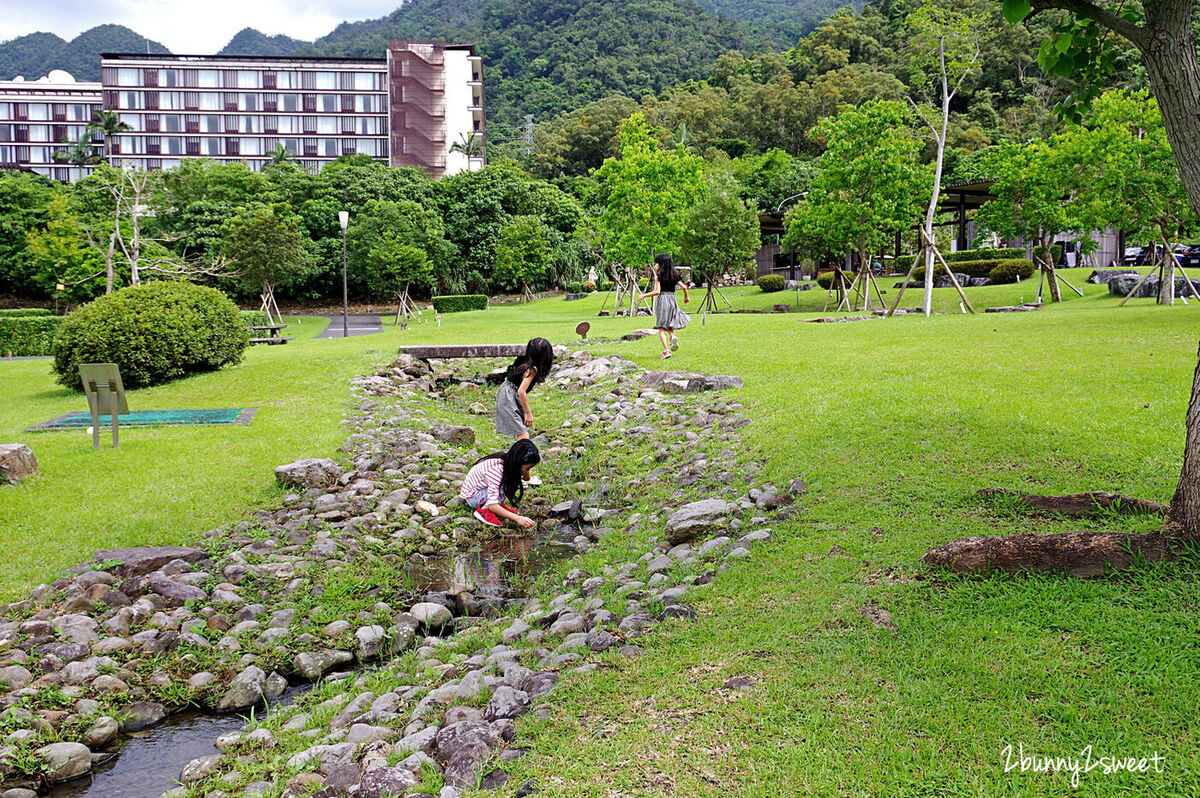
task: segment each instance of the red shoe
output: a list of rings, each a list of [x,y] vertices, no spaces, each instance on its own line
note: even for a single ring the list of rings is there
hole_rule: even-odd
[[[503,502],[499,502],[499,506],[511,513],[518,514],[517,511]]]
[[[497,515],[492,511],[484,506],[475,510],[473,514],[476,519],[489,526],[499,527],[504,526]]]

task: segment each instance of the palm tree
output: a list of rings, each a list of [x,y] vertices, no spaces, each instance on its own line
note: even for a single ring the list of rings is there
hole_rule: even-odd
[[[76,142],[72,143],[65,139],[60,143],[68,145],[65,149],[56,149],[53,154],[54,161],[69,163],[75,166],[82,167],[94,165],[104,159],[96,151],[89,132],[84,131]]]
[[[471,163],[473,158],[482,158],[484,154],[484,141],[477,131],[472,131],[468,133],[460,134],[460,139],[451,145],[449,152],[454,153],[458,152],[464,154],[468,159],[468,171],[471,171]]]
[[[289,162],[294,160],[294,154],[281,143],[276,143],[274,150],[270,154],[268,165],[273,166],[281,166]]]
[[[121,120],[119,114],[112,110],[97,110],[92,121],[88,123],[87,127],[90,132],[101,134],[105,142],[105,153],[110,165],[112,165],[112,149],[109,143],[113,137],[122,132],[132,130],[131,126]]]

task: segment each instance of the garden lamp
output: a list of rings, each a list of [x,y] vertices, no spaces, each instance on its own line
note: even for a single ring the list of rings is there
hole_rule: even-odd
[[[343,337],[348,337],[348,302],[347,279],[346,238],[346,234],[348,226],[349,215],[348,211],[338,211],[338,219],[342,234],[343,254]]]

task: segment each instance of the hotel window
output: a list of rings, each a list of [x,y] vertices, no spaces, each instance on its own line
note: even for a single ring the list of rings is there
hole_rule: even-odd
[[[221,120],[219,116],[214,116],[211,115],[202,117],[202,131],[208,133],[217,133],[222,132]]]
[[[355,139],[341,139],[341,154],[345,155],[354,154],[356,151]]]
[[[175,133],[182,132],[181,119],[179,115],[170,114],[162,116],[161,129],[165,132],[170,132]]]
[[[34,142],[44,142],[49,141],[49,126],[45,125],[29,125],[29,141]]]
[[[316,72],[314,76],[314,88],[320,90],[333,90],[337,88],[337,77],[335,72]]]
[[[172,69],[163,69],[159,71],[159,85],[165,87],[176,87],[181,85],[180,80],[179,71]]]
[[[218,156],[222,154],[222,138],[203,138],[203,154],[210,156]]]
[[[241,116],[239,129],[241,133],[258,133],[262,132],[261,127],[261,117],[255,116]]]
[[[300,150],[300,144],[298,139],[281,139],[280,142],[284,147],[286,149],[293,154],[299,154]]]
[[[137,91],[122,91],[119,95],[119,107],[123,109],[137,109],[142,107],[140,102],[142,93]]]
[[[369,91],[378,89],[378,73],[357,73],[354,77],[354,89],[361,91]]]
[[[337,118],[333,117],[320,117],[317,121],[317,132],[323,134],[335,134],[340,132]]]
[[[28,119],[32,121],[45,121],[49,120],[49,106],[45,103],[30,103],[28,107]]]
[[[261,141],[258,139],[249,138],[241,140],[241,155],[258,155],[262,154]]]
[[[121,86],[136,86],[140,85],[139,78],[139,70],[134,68],[121,68],[117,70],[117,78],[116,85]]]
[[[363,135],[378,135],[380,131],[380,120],[377,118],[365,118],[361,117],[356,119],[356,133]]]
[[[221,94],[212,92],[205,92],[199,94],[199,109],[202,110],[214,111],[223,110]]]
[[[120,114],[119,117],[124,124],[129,125],[132,130],[138,130],[141,123],[141,117],[137,114]]]
[[[216,70],[199,70],[197,76],[198,87],[205,88],[218,88],[221,86],[220,73]]]
[[[13,130],[11,125],[0,125],[0,142],[9,142],[13,141]]]
[[[381,98],[376,95],[360,95],[355,97],[355,111],[362,113],[375,113],[379,112],[381,104]]]
[[[260,100],[259,95],[250,93],[244,93],[240,95],[241,102],[239,108],[243,111],[256,111],[260,110]]]
[[[278,89],[301,89],[301,83],[297,73],[289,71],[287,72],[278,72],[276,76],[276,84]]]
[[[159,108],[165,110],[183,110],[183,97],[181,92],[159,92]]]
[[[174,137],[164,137],[162,141],[162,150],[163,154],[174,155],[183,155],[183,142],[182,138],[176,136]]]
[[[45,147],[32,147],[28,149],[30,150],[29,161],[37,163],[45,163],[50,161],[50,156],[51,148]]]
[[[283,133],[301,133],[299,118],[292,116],[282,116],[277,118],[278,126],[278,132]]]
[[[279,96],[278,107],[280,111],[287,112],[296,112],[300,110],[300,96],[296,94],[283,94]]]
[[[239,88],[261,88],[261,73],[256,70],[239,70],[237,74],[237,84]]]
[[[319,99],[320,107],[321,112],[335,112],[339,111],[339,104],[337,95],[321,95]]]
[[[339,154],[337,139],[321,139],[320,151],[323,155],[331,157],[337,157]]]
[[[235,156],[239,154],[239,147],[240,143],[238,138],[226,138],[226,154]]]

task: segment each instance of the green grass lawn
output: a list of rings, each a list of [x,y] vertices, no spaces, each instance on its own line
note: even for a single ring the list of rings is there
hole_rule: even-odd
[[[1081,528],[1139,530],[1154,521],[1070,521],[1030,517],[975,499],[978,488],[1003,487],[1050,493],[1107,490],[1167,502],[1179,473],[1184,417],[1200,333],[1200,306],[1161,308],[1139,299],[1124,308],[1077,270],[1065,273],[1087,295],[1034,313],[962,315],[953,288],[934,291],[941,316],[828,324],[805,323],[820,313],[824,291],[801,292],[797,314],[694,316],[669,367],[741,375],[747,386],[736,394],[752,418],[745,455],[765,464],[764,479],[806,478],[810,487],[802,519],[775,527],[776,540],[732,568],[697,604],[700,622],[665,624],[645,641],[642,656],[565,684],[551,697],[557,711],[548,719],[522,721],[521,740],[532,752],[514,768],[514,784],[534,777],[545,795],[1035,795],[1069,793],[1069,775],[1004,772],[1004,746],[1043,756],[1076,756],[1089,744],[1098,756],[1164,756],[1162,773],[1082,776],[1080,794],[1196,795],[1200,788],[1200,749],[1194,716],[1200,703],[1200,564],[1194,559],[1091,582],[1054,577],[953,579],[925,572],[916,561],[928,547],[958,536]],[[84,433],[23,433],[24,427],[85,406],[81,397],[54,386],[45,361],[0,362],[0,380],[11,399],[0,408],[0,437],[35,447],[43,473],[26,485],[0,490],[0,543],[9,554],[0,589],[10,598],[105,546],[181,542],[278,498],[271,469],[298,456],[335,456],[349,378],[385,361],[403,343],[521,342],[537,334],[568,344],[579,320],[592,322],[592,337],[616,337],[650,321],[597,317],[601,295],[574,302],[555,299],[455,315],[375,336],[254,348],[240,367],[130,394],[131,408],[259,406],[250,427],[129,429],[118,451],[93,452]],[[1037,284],[968,289],[976,308],[1031,300]],[[736,287],[725,292],[738,308],[796,302],[798,294]],[[645,339],[601,348],[658,368],[657,342]],[[858,610],[871,601],[893,612],[899,633],[872,628]],[[752,689],[735,694],[719,689],[727,677],[750,676]]]

